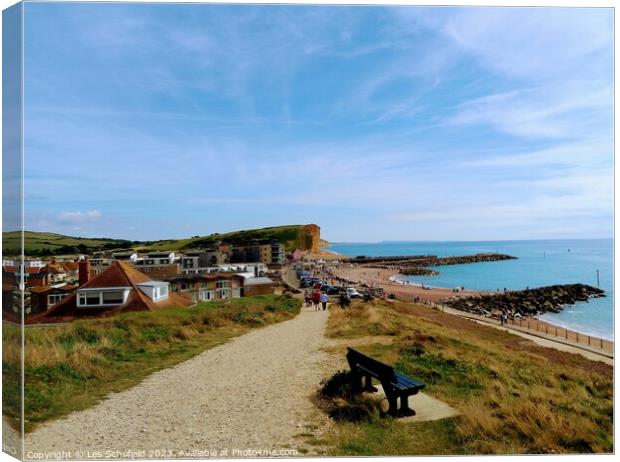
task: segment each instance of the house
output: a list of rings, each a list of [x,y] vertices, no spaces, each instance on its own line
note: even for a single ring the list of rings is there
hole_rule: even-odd
[[[49,263],[42,268],[41,268],[40,272],[44,273],[48,273],[48,280],[50,284],[56,284],[60,282],[63,282],[67,280],[69,276],[65,270],[63,266],[55,263]]]
[[[47,285],[49,284],[49,273],[43,272],[42,271],[43,266],[25,266],[23,273],[26,287],[35,287]],[[3,271],[2,276],[3,282],[16,286],[19,286],[21,272],[18,266],[3,266]]]
[[[27,257],[25,257],[23,261],[25,267],[40,268],[44,267],[46,264],[46,262],[40,259],[36,259]],[[7,258],[3,258],[3,264],[2,262],[3,267],[6,266],[19,266],[21,263],[21,258],[17,257],[11,257]]]
[[[198,274],[202,272],[209,272],[203,269],[212,268],[225,263],[228,261],[228,255],[216,249],[207,249],[205,250],[193,250],[185,252],[180,258],[181,262],[181,271],[190,274]]]
[[[115,261],[100,274],[77,288],[75,292],[66,297],[51,307],[45,312],[27,319],[28,323],[63,322],[81,318],[107,316],[130,311],[152,311],[173,306],[188,307],[192,301],[178,294],[171,293],[169,283],[164,281],[155,281],[125,262]],[[88,265],[84,264],[83,268],[88,272]]]
[[[268,267],[265,264],[258,262],[254,263],[244,263],[230,264],[220,265],[216,268],[217,272],[233,272],[237,274],[241,275],[245,277],[255,277],[262,276],[268,271]]]
[[[181,272],[180,265],[180,257],[176,256],[174,252],[166,251],[162,252],[152,252],[143,257],[136,258],[132,263],[135,268],[150,277],[159,278],[173,277]]]
[[[4,314],[9,313],[13,314],[18,311],[16,309],[19,305],[19,299],[16,304],[15,298],[20,296],[16,286],[6,282],[5,282],[3,278],[2,289],[2,301],[3,319],[5,318]]]
[[[74,292],[78,287],[77,285],[65,284],[56,284],[58,285],[34,287],[30,289],[30,313],[34,314],[46,311],[51,307]]]
[[[73,281],[78,279],[78,269],[79,267],[78,262],[74,261],[61,261],[63,262],[59,262],[59,264],[64,270],[67,275],[67,279]]]
[[[273,294],[276,285],[274,281],[266,277],[249,277],[244,279],[244,296],[248,296],[269,294]]]
[[[138,254],[134,252],[116,252],[111,254],[112,258],[112,259],[120,261],[130,262],[134,262],[138,260]]]
[[[166,279],[170,284],[170,290],[191,299],[193,303],[234,298],[241,298],[244,294],[244,277],[233,273],[218,273],[214,274],[186,274]]]

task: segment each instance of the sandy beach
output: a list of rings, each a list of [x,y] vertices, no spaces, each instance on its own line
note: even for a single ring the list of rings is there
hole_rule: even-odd
[[[491,292],[486,292],[466,290],[455,292],[451,288],[433,287],[426,289],[418,285],[406,284],[395,282],[391,279],[398,274],[396,270],[364,267],[345,264],[333,270],[337,276],[357,283],[383,288],[386,294],[393,294],[398,297],[404,299],[412,300],[417,297],[423,301],[434,302],[453,297],[465,297],[477,295]]]

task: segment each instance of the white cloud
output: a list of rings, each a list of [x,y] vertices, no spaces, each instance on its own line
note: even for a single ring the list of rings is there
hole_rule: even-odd
[[[521,89],[503,93],[495,93],[468,101],[460,105],[455,114],[447,118],[447,125],[470,125],[481,124],[490,125],[503,132],[516,136],[539,138],[558,138],[588,135],[610,129],[610,124],[605,123],[612,104],[612,89],[603,82],[597,85],[583,82],[572,82],[568,84]],[[594,119],[588,119],[588,115]]]
[[[101,212],[97,210],[92,210],[84,212],[76,211],[62,212],[59,217],[60,222],[76,224],[81,223],[94,222],[100,220],[102,216]]]

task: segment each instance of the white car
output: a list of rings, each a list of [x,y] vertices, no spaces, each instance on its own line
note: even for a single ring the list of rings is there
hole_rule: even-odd
[[[363,295],[358,292],[355,288],[347,288],[346,291],[347,295],[351,298],[363,298]]]

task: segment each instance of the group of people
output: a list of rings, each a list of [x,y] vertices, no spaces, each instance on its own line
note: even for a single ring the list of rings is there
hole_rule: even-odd
[[[318,288],[310,292],[307,290],[304,291],[304,296],[305,306],[308,307],[314,306],[315,310],[316,311],[320,310],[322,306],[322,310],[326,310],[329,298],[325,292],[321,292]]]

